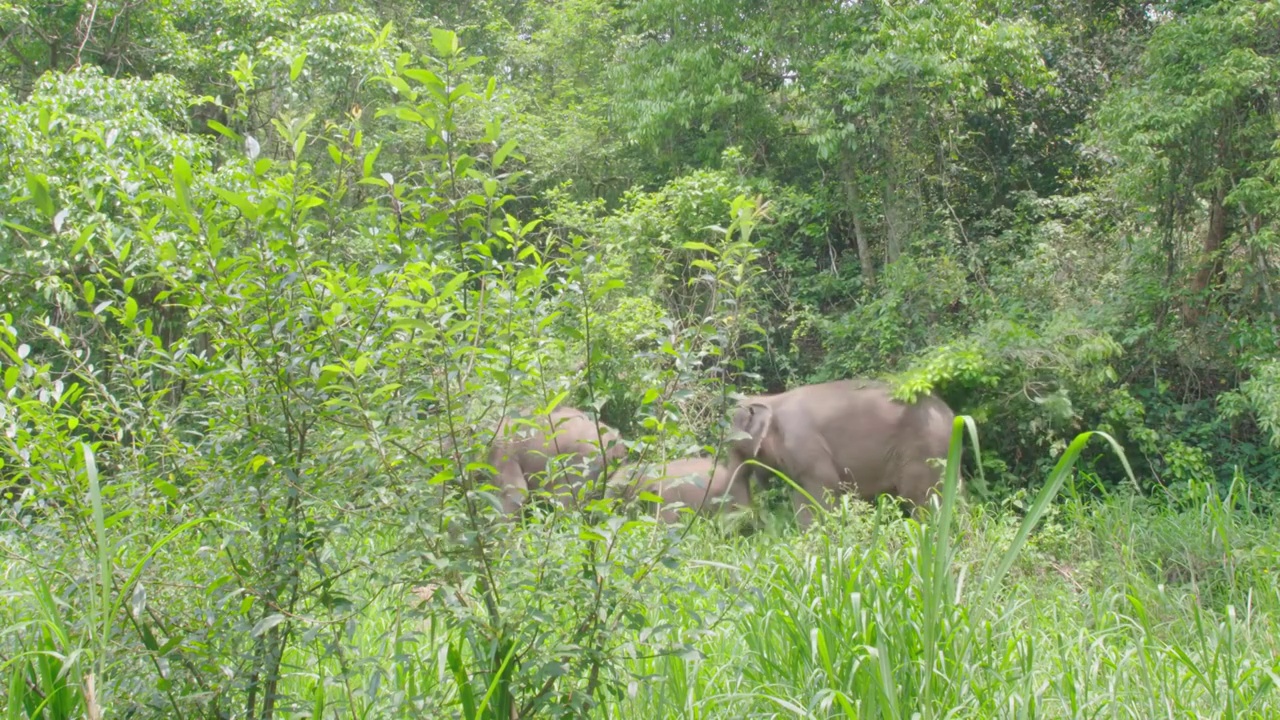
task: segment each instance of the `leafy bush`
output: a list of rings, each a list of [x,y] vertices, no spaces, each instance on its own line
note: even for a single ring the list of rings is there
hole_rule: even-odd
[[[702,254],[699,292],[724,301],[702,305],[696,317],[673,307],[661,341],[600,331],[624,285],[596,264],[600,244],[545,235],[507,213],[503,165],[518,160],[481,88],[441,81],[469,64],[452,33],[440,32],[425,67],[401,57],[383,81],[399,89],[398,100],[370,112],[401,124],[422,143],[423,169],[402,179],[378,173],[378,148],[351,143],[347,128],[328,126],[313,137],[308,118],[275,117],[277,158],[228,128],[246,151],[208,161],[203,144],[170,145],[162,169],[134,154],[149,182],[144,191],[108,174],[122,224],[65,208],[62,197],[83,198],[82,184],[52,183],[50,192],[9,196],[9,203],[54,230],[21,229],[45,248],[25,287],[54,287],[55,316],[28,299],[24,314],[4,317],[3,454],[10,490],[6,523],[17,532],[12,576],[28,589],[8,602],[9,618],[47,620],[7,637],[12,650],[52,648],[66,658],[62,668],[13,665],[13,681],[51,684],[51,672],[97,691],[90,701],[105,713],[248,714],[264,717],[337,706],[353,713],[427,711],[461,703],[471,716],[584,713],[626,684],[625,660],[683,645],[642,612],[646,598],[664,594],[672,578],[652,571],[671,561],[672,538],[651,545],[633,540],[653,523],[628,519],[586,487],[573,513],[530,511],[530,533],[501,519],[483,460],[495,423],[506,413],[547,410],[571,395],[591,401],[608,383],[600,352],[631,343],[652,353],[629,412],[642,417],[641,456],[678,431],[683,393],[712,397],[734,367],[733,353],[752,330],[735,309],[750,282],[756,205],[741,196],[718,210],[731,221],[712,246],[669,250]],[[404,647],[418,647],[417,622],[432,627],[427,653],[444,647],[452,684],[410,680],[389,697],[378,695],[383,676],[366,668],[368,608],[416,587],[423,601],[389,637]],[[328,159],[381,192],[362,201],[361,248],[332,217],[348,212],[341,194],[307,159],[311,142],[341,148]],[[48,147],[72,153],[84,132],[75,122],[45,122],[45,103],[10,107],[10,124],[49,138]],[[106,231],[109,237],[54,250],[54,239]],[[78,698],[56,689],[57,712],[74,712]],[[59,157],[55,160],[95,178],[96,165]],[[115,91],[115,81],[90,75],[103,94]],[[698,376],[709,362],[725,369],[719,376]],[[297,666],[316,670],[309,683],[295,676]],[[240,75],[241,92],[253,91],[253,76]],[[69,618],[55,640],[43,633]]]

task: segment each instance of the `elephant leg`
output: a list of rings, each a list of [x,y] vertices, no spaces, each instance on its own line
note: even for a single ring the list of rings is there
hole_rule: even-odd
[[[903,469],[899,485],[899,494],[912,504],[912,515],[918,521],[923,519],[923,514],[931,506],[932,498],[937,495],[940,500],[942,488],[940,482],[941,476],[939,470],[924,462],[907,464]]]
[[[833,466],[826,465],[811,468],[792,477],[817,503],[824,511],[831,509],[832,503],[827,497],[827,491],[836,492],[840,486],[839,477]],[[798,524],[801,529],[806,529],[813,523],[813,509],[809,499],[793,488],[791,494]]]
[[[501,488],[501,502],[503,511],[508,515],[515,513],[523,504],[528,494],[528,484],[523,472],[517,463],[511,462],[500,466],[496,484]]]

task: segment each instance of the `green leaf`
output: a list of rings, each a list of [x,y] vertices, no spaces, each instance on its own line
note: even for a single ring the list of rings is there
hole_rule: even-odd
[[[237,209],[247,218],[251,220],[255,219],[258,215],[258,209],[249,199],[247,195],[231,191],[220,187],[214,186],[213,191],[220,197],[229,203]]]
[[[172,175],[175,182],[181,183],[186,186],[190,186],[192,179],[192,172],[190,163],[186,158],[180,155],[175,155],[173,159],[173,168]]]
[[[454,56],[457,52],[459,47],[456,33],[449,30],[438,28],[432,28],[431,31],[433,48],[438,56],[442,58],[449,58]]]
[[[684,249],[698,250],[717,254],[717,250],[709,245],[705,243],[697,241],[687,241],[680,246]]]
[[[390,324],[391,329],[419,331],[425,334],[429,337],[433,337],[437,329],[425,321],[418,318],[402,318],[394,321]]]
[[[494,155],[492,165],[494,169],[500,168],[503,163],[515,148],[518,143],[514,138],[505,142]]]
[[[460,652],[455,644],[451,642],[448,647],[447,654],[447,662],[450,670],[458,687],[459,698],[463,707],[463,717],[467,720],[477,720],[475,695],[463,665]]]
[[[12,390],[16,385],[19,379],[20,369],[18,366],[14,365],[5,369],[5,383],[6,391]]]
[[[373,172],[373,166],[381,149],[381,145],[374,147],[369,153],[365,155],[362,165],[362,174],[364,178],[368,178],[372,176]]]
[[[215,120],[210,119],[206,121],[206,125],[211,129],[228,138],[237,141],[241,139],[238,133],[235,132],[223,124]]]
[[[138,311],[138,306],[136,301],[132,296],[126,297],[124,315],[123,320],[125,324],[131,324],[133,323]]]
[[[391,114],[403,121],[414,123],[421,123],[424,119],[422,115],[414,110],[404,106],[396,106],[390,110]]]
[[[179,493],[178,489],[174,484],[159,478],[155,484],[158,490],[167,497],[172,500],[177,500]]]
[[[38,209],[48,218],[52,219],[55,212],[46,177],[42,175],[27,170],[26,175],[27,184]]]
[[[251,634],[254,637],[258,637],[285,621],[285,615],[278,613],[274,613],[261,619],[252,629]]]
[[[403,71],[403,75],[424,85],[433,86],[440,86],[442,84],[438,77],[429,70],[421,68],[408,68]]]
[[[412,89],[403,79],[394,75],[383,77],[384,81],[391,85],[396,90],[397,94],[410,99],[416,98],[417,94]]]
[[[93,236],[96,228],[91,224],[85,226],[81,231],[69,254],[70,257],[76,257],[84,248],[88,247],[92,256],[92,248],[89,243]]]
[[[96,295],[96,289],[93,283],[86,279],[83,284],[83,293],[86,303],[92,304]]]
[[[324,204],[324,199],[311,195],[307,195],[297,199],[295,206],[295,210],[302,211],[315,207],[317,207]]]
[[[307,58],[307,53],[304,51],[297,56],[292,60],[290,68],[290,82],[295,81],[303,68],[305,61]]]

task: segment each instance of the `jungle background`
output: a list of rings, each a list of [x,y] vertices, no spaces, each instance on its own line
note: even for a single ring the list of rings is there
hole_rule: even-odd
[[[687,0],[368,0],[27,0],[0,3],[0,414],[2,701],[10,717],[891,717],[1266,716],[1276,708],[1279,533],[1270,507],[1280,474],[1280,356],[1277,351],[1280,184],[1280,4],[1273,0],[850,2]],[[847,377],[886,377],[906,396],[933,390],[976,423],[982,452],[965,447],[966,493],[926,527],[847,501],[807,534],[786,524],[784,501],[745,534],[701,521],[666,527],[599,499],[570,514],[534,506],[518,524],[501,520],[484,481],[483,450],[502,414],[566,404],[590,410],[623,433],[636,459],[716,452],[734,396]],[[1104,441],[1075,442],[1094,429],[1116,439],[1129,464]]]

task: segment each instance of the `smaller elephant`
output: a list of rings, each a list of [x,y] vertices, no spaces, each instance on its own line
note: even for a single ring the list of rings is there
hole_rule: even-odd
[[[738,483],[746,483],[753,473],[763,482],[773,474],[757,466],[743,464],[752,459],[786,474],[825,508],[828,504],[823,495],[828,491],[837,494],[849,492],[869,501],[884,493],[908,500],[918,508],[928,503],[938,484],[942,473],[930,460],[946,458],[955,414],[942,399],[930,394],[908,404],[894,399],[887,384],[868,380],[843,380],[799,387],[779,394],[745,398],[733,414],[732,426],[739,436],[729,442],[729,470]],[[812,521],[812,508],[800,492],[791,493],[801,527],[807,527]]]
[[[497,436],[488,456],[488,461],[496,470],[495,485],[500,488],[503,511],[511,515],[522,506],[530,492],[541,489],[549,490],[563,508],[569,509],[579,488],[587,482],[596,482],[608,463],[620,462],[627,455],[627,446],[615,429],[594,421],[583,411],[569,407],[560,407],[550,413],[550,426],[546,416],[525,419],[519,422],[509,417],[503,419],[498,428]],[[561,472],[549,487],[545,487],[549,458],[568,456]]]
[[[730,483],[730,476],[723,465],[715,464],[712,458],[691,457],[670,461],[665,466],[629,464],[618,468],[611,483],[618,494],[629,500],[636,497],[643,491],[651,492],[664,500],[659,516],[668,524],[679,521],[678,507],[688,507],[704,514],[721,513],[748,508],[751,500],[743,483]]]

